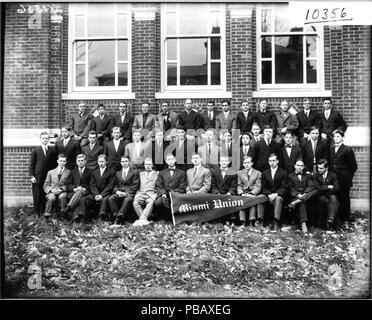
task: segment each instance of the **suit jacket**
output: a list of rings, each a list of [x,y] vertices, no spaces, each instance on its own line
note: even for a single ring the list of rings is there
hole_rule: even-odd
[[[243,146],[242,144],[240,147],[240,169],[243,169],[243,164],[245,153],[244,155]],[[250,143],[249,145],[249,149],[247,155],[248,156],[254,157],[253,156],[253,147]]]
[[[244,193],[248,193],[253,195],[257,195],[259,194],[261,190],[262,178],[262,173],[259,171],[252,168],[252,171],[250,176],[248,178],[248,173],[245,169],[238,171],[238,179],[237,190],[237,194],[240,195]]]
[[[140,172],[140,186],[139,190],[137,190],[136,194],[142,193],[148,195],[153,200],[155,200],[157,196],[156,187],[156,183],[158,176],[159,172],[154,170],[152,170],[149,176],[146,171],[144,171]]]
[[[154,136],[155,131],[155,127],[157,119],[157,117],[153,114],[148,113],[145,124],[144,122],[144,118],[142,113],[135,116],[134,119],[132,130],[132,132],[137,129],[145,129],[140,132],[147,130],[149,135]]]
[[[233,195],[237,194],[236,193],[237,181],[237,174],[231,169],[229,167],[223,179],[222,174],[220,168],[212,168],[211,171],[211,193],[216,194],[220,193],[221,194],[231,193]]]
[[[104,137],[111,138],[111,132],[113,125],[113,118],[107,114],[106,113],[101,121],[100,116],[94,117],[91,121],[91,125],[90,130],[95,130],[98,134],[102,134],[103,136]]]
[[[239,129],[241,134],[245,132],[250,132],[252,127],[252,124],[257,121],[256,118],[256,112],[250,111],[249,110],[247,120],[245,117],[243,112],[242,111],[237,113],[237,129]]]
[[[258,137],[259,139],[260,140],[256,141],[255,137],[252,136],[251,141],[250,139],[250,144],[252,147],[257,143],[263,139],[263,135],[261,133]]]
[[[282,112],[278,112],[276,113],[277,123],[277,134],[281,134],[281,129],[285,127],[287,127],[287,129],[295,132],[296,133],[299,125],[298,120],[296,115],[290,114],[288,111],[286,117]]]
[[[219,157],[221,153],[221,149],[220,148],[217,144],[213,143],[211,143],[211,152],[208,151],[208,144],[206,143],[198,147],[198,153],[201,154],[202,158],[202,162],[203,166],[210,168],[213,167],[219,167]]]
[[[297,160],[302,159],[303,159],[302,150],[298,144],[294,144],[296,145],[292,145],[291,153],[289,158],[288,155],[285,145],[282,146],[280,150],[279,157],[280,161],[279,164],[281,168],[282,168],[289,173],[293,172],[295,170],[294,166]]]
[[[92,118],[93,120],[93,116],[90,112],[85,111],[83,115],[81,117],[79,113],[76,113],[71,116],[69,121],[68,126],[72,128],[74,134],[87,138],[88,136],[89,131],[91,123]]]
[[[186,111],[181,112],[178,117],[179,125],[185,127],[186,131],[188,130],[186,129],[195,129],[193,130],[203,129],[203,119],[201,115],[197,112],[193,110],[192,109],[189,115]]]
[[[337,176],[335,173],[328,171],[326,180],[324,182],[323,176],[318,173],[318,172],[313,175],[313,181],[315,189],[317,190],[319,195],[336,195],[339,191],[340,186],[339,185],[339,181]],[[333,185],[333,189],[329,189],[327,185]]]
[[[65,148],[63,144],[63,138],[62,140],[58,140],[55,145],[56,149],[57,155],[60,153],[64,153],[66,156],[66,168],[70,170],[72,170],[76,165],[76,158],[77,156],[80,152],[80,143],[75,140],[75,139],[71,137],[69,141],[66,146]]]
[[[274,153],[274,154],[278,155],[278,157],[280,162],[280,156],[279,158],[280,150],[280,144],[279,144],[272,139],[271,138],[271,142],[269,146],[267,145],[264,139],[262,139],[262,140],[255,144],[253,148],[253,155],[254,165],[255,169],[256,169],[262,172],[270,167],[268,161],[270,154]]]
[[[87,190],[84,192],[84,196],[90,193],[90,188],[89,190],[90,184],[90,179],[92,174],[92,170],[85,168],[82,175],[80,176],[79,168],[77,167],[76,167],[72,170],[71,170],[69,175],[67,179],[67,190],[69,193],[73,193],[73,189],[76,187],[80,186],[86,189]]]
[[[349,147],[341,144],[336,154],[334,145],[330,152],[330,170],[337,174],[339,182],[343,185],[352,186],[352,181],[355,173],[358,167],[357,166],[355,155],[353,150]]]
[[[64,191],[67,191],[66,182],[67,184],[67,179],[69,175],[70,171],[66,167],[64,170],[59,180],[58,175],[58,167],[54,169],[49,171],[48,172],[43,187],[44,191],[46,194],[50,193],[52,189],[56,188],[60,188]]]
[[[169,145],[169,149],[176,158],[177,166],[179,168],[182,170],[186,171],[186,169],[191,167],[192,166],[191,161],[192,154],[195,153],[198,147],[196,141],[192,141],[188,142],[188,139],[185,139],[181,146],[179,145],[179,141],[177,138],[174,142]]]
[[[44,184],[48,171],[55,168],[56,156],[56,151],[54,147],[48,146],[48,150],[45,156],[41,146],[38,146],[32,150],[31,153],[29,168],[29,173],[30,177],[35,177],[38,184]]]
[[[126,112],[125,118],[124,119],[124,123],[121,119],[121,115],[115,115],[113,119],[113,127],[120,127],[120,130],[124,141],[127,140],[131,141],[132,137],[132,128],[134,120],[134,116]]]
[[[321,129],[321,122],[320,115],[316,112],[310,109],[309,116],[308,118],[303,110],[299,112],[297,113],[298,123],[299,121],[298,130],[298,135],[299,137],[303,137],[305,133],[309,134],[311,126],[316,126]]]
[[[193,192],[197,191],[201,193],[208,193],[210,189],[211,185],[211,174],[210,170],[202,166],[200,166],[196,172],[195,176],[194,173],[194,168],[188,169],[186,173],[187,177],[187,185],[188,183],[186,190],[189,191]]]
[[[237,128],[237,118],[235,114],[230,110],[226,119],[225,116],[223,112],[219,113],[216,117],[216,129],[218,130],[222,129],[226,129],[230,131]]]
[[[157,171],[160,171],[167,168],[168,167],[165,161],[166,159],[166,151],[169,144],[167,141],[163,141],[163,142],[159,148],[159,146],[156,141],[153,141],[151,145],[151,157],[153,161],[154,165],[154,169],[155,167]]]
[[[163,114],[159,113],[156,118],[156,122],[155,125],[156,131],[161,130],[164,134],[164,140],[168,141],[172,141],[172,138],[176,136],[177,134],[178,119],[178,114],[172,111],[169,111],[168,118],[168,128],[165,127],[164,122]]]
[[[220,113],[220,111],[215,111],[214,109],[212,118],[211,120],[208,116],[208,111],[205,111],[201,113],[200,114],[203,120],[203,126],[204,130],[211,128],[215,129],[216,127],[216,118]]]
[[[104,149],[103,153],[107,156],[108,161],[107,165],[109,169],[114,171],[115,172],[119,170],[120,170],[121,166],[120,162],[121,160],[121,156],[123,156],[125,151],[125,144],[123,140],[120,140],[117,152],[115,149],[115,146],[113,141],[106,142],[104,145]]]
[[[312,147],[312,143],[311,140],[308,140],[301,144],[301,145],[303,152],[303,157],[305,164],[306,170],[310,172],[314,171],[313,170],[314,160],[314,155]],[[327,144],[324,140],[319,138],[316,146],[315,155],[316,162],[321,159],[323,158],[324,159],[329,160],[329,150]]]
[[[328,137],[331,137],[334,130],[338,129],[344,132],[346,131],[347,125],[342,116],[338,111],[331,109],[331,112],[329,117],[328,120],[325,118],[324,111],[320,114],[321,122],[321,132],[327,134]]]
[[[115,184],[113,192],[120,191],[125,192],[129,195],[133,197],[138,189],[139,189],[140,184],[139,175],[138,171],[132,168],[129,168],[127,175],[124,180],[122,176],[123,172],[123,169],[119,171],[116,172],[115,177]]]
[[[96,143],[94,146],[93,150],[90,149],[90,144],[87,145],[82,148],[82,152],[86,157],[86,162],[87,160],[86,167],[92,170],[94,170],[98,168],[98,156],[104,152],[104,147],[99,145]]]
[[[233,151],[233,142],[232,140],[228,147],[227,146],[225,142],[226,141],[221,141],[220,144],[220,152],[221,154],[226,156],[227,154],[227,156],[232,157]]]
[[[177,168],[175,170],[172,176],[171,177],[169,168],[168,168],[159,172],[158,177],[156,181],[156,188],[158,196],[160,197],[164,194],[166,194],[173,191],[174,192],[185,193],[187,184],[187,180],[185,172]]]
[[[295,172],[293,172],[288,175],[289,189],[290,194],[292,198],[297,198],[298,194],[308,193],[313,190],[315,190],[314,184],[313,181],[312,176],[313,175],[304,173],[300,176],[302,176],[301,181],[298,177]]]
[[[277,193],[282,197],[286,195],[288,187],[288,176],[287,172],[279,167],[278,168],[275,174],[274,179],[272,179],[271,174],[271,169],[268,169],[262,172],[262,194],[268,195],[272,193]]]
[[[274,112],[266,110],[263,114],[260,110],[256,112],[256,118],[258,123],[262,131],[262,133],[265,125],[270,125],[274,130],[274,134],[275,134],[277,126],[278,126],[276,116]]]
[[[140,142],[140,152],[141,153],[137,154],[134,141],[133,142],[126,145],[124,155],[130,158],[131,166],[135,165],[142,166],[143,166],[144,160],[147,157],[151,157],[151,153],[149,154],[147,146],[144,142]]]
[[[102,195],[103,198],[110,195],[114,187],[115,181],[115,172],[106,167],[106,168],[102,176],[102,178],[100,174],[100,168],[94,170],[91,176],[90,183],[90,189],[91,193],[95,196],[98,195]]]

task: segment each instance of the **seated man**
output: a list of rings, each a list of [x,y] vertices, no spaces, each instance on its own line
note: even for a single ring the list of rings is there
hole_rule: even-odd
[[[107,156],[103,154],[98,156],[98,162],[99,168],[95,170],[92,174],[90,181],[90,194],[84,197],[80,201],[79,210],[79,214],[83,216],[83,219],[85,219],[90,209],[99,207],[98,217],[102,220],[106,219],[108,214],[108,199],[114,186],[115,180],[115,173],[107,168]]]
[[[139,178],[138,171],[130,167],[130,161],[128,157],[122,155],[120,164],[121,162],[122,169],[116,172],[115,183],[113,194],[108,198],[109,205],[115,224],[123,223],[127,212],[132,204],[135,193],[139,187]]]
[[[263,134],[261,134],[261,129],[258,123],[254,122],[252,125],[252,127],[251,131],[252,137],[250,143],[252,147],[257,143],[263,138]]]
[[[79,212],[79,203],[81,198],[86,196],[90,193],[89,188],[90,178],[92,175],[92,170],[85,167],[87,162],[85,154],[79,154],[76,158],[77,167],[71,170],[70,174],[67,179],[67,198],[69,201],[66,207],[63,211],[63,214],[67,217],[72,210],[72,221],[77,223],[80,219]]]
[[[97,143],[102,146],[104,145],[104,142],[107,142],[111,140],[110,135],[110,131],[113,126],[113,118],[106,113],[106,107],[102,104],[98,104],[97,108],[98,114],[99,115],[95,117],[91,120],[90,129],[96,131],[97,133]]]
[[[334,227],[334,223],[336,218],[339,205],[339,202],[337,198],[337,195],[339,191],[339,182],[336,174],[328,171],[328,161],[325,159],[320,159],[317,163],[318,172],[313,175],[313,179],[314,185],[318,193],[318,198],[322,210],[325,206],[327,209],[327,224],[326,226],[328,230]]]
[[[165,219],[169,219],[171,213],[170,210],[170,202],[169,193],[172,192],[185,193],[186,189],[187,181],[185,172],[182,170],[175,167],[176,160],[175,156],[171,153],[166,155],[166,161],[168,168],[163,170],[159,172],[155,187],[156,187],[158,197],[155,202],[155,206],[157,210],[159,216]]]
[[[148,219],[151,214],[153,209],[154,203],[157,197],[155,186],[156,181],[158,176],[158,171],[153,170],[153,163],[151,158],[146,158],[144,163],[145,167],[144,171],[140,172],[140,187],[137,191],[133,203],[133,207],[135,211],[139,218],[139,220],[135,221],[134,225],[145,225],[149,223]]]
[[[58,165],[55,169],[48,171],[46,179],[43,186],[44,191],[46,195],[46,207],[44,216],[47,218],[51,216],[52,212],[53,205],[58,198],[60,205],[60,209],[63,210],[65,209],[67,202],[67,192],[66,184],[68,175],[69,177],[70,170],[66,169],[65,167],[67,160],[66,156],[63,154],[59,154],[57,157],[57,161]]]
[[[236,172],[235,172],[230,168],[228,167],[229,163],[229,156],[220,156],[220,168],[211,168],[211,193],[216,194],[221,194],[234,195],[236,194],[237,178]]]
[[[93,119],[93,115],[90,112],[86,111],[86,106],[84,102],[80,101],[78,105],[78,113],[71,115],[70,120],[68,126],[72,128],[73,132],[73,135],[75,139],[80,145],[80,147],[84,147],[88,142],[88,134],[90,126],[91,120]]]
[[[278,166],[279,161],[277,154],[271,154],[268,161],[270,168],[262,172],[262,193],[268,197],[269,202],[268,204],[273,205],[274,209],[274,230],[279,230],[279,222],[281,217],[282,209],[284,198],[286,194],[288,185],[288,181],[287,172],[279,167]],[[259,204],[259,210],[266,209],[266,204]]]
[[[186,174],[187,176],[187,185],[186,189],[187,193],[208,193],[210,189],[211,185],[211,174],[210,170],[206,168],[201,165],[202,157],[197,153],[192,155],[191,160],[194,167],[187,170]]]
[[[299,213],[300,220],[302,231],[306,235],[308,232],[306,222],[308,221],[307,210],[306,204],[316,193],[313,183],[311,174],[305,173],[305,166],[303,160],[297,160],[295,164],[295,171],[289,174],[288,178],[291,198],[288,208],[291,210],[295,210],[297,214]]]
[[[261,172],[253,168],[253,161],[251,156],[246,156],[243,161],[243,165],[244,169],[239,171],[238,173],[237,194],[242,196],[251,197],[257,197],[261,190],[261,182],[262,176]],[[247,220],[246,215],[249,210],[249,221],[251,226],[255,226],[255,221],[257,226],[261,225],[261,222],[263,218],[263,211],[261,206],[259,211],[256,218],[256,205],[248,209],[239,211],[239,215],[240,221],[246,223]]]

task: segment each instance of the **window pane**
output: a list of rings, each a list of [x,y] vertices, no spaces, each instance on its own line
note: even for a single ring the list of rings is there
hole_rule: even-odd
[[[126,36],[127,34],[127,15],[125,14],[120,14],[118,15],[117,26],[117,35],[120,36]]]
[[[220,20],[219,22],[220,16],[220,12],[210,12],[210,18],[211,28],[210,33],[215,34],[219,34],[220,32]]]
[[[220,59],[220,38],[211,38],[211,59]]]
[[[219,85],[221,84],[220,67],[220,63],[211,63],[211,84],[214,85]]]
[[[306,39],[306,57],[316,57],[316,36],[307,36]]]
[[[177,40],[175,39],[170,39],[168,40],[167,41],[167,60],[176,60],[177,58]]]
[[[168,35],[172,34],[176,34],[176,28],[177,24],[176,17],[176,13],[174,12],[167,12],[166,18],[167,16],[166,25],[166,31]]]
[[[275,8],[275,31],[278,32],[292,32],[290,31],[296,32],[303,31],[303,23],[301,19],[300,15],[296,16],[289,16],[289,8],[288,4],[283,4],[285,5],[276,5]]]
[[[127,61],[128,59],[128,41],[126,40],[119,40],[118,43],[118,60],[121,61]]]
[[[75,37],[84,37],[84,16],[75,16]]]
[[[85,61],[85,41],[77,41],[76,44],[76,61]]]
[[[177,64],[175,63],[168,63],[167,66],[167,85],[170,86],[177,85]]]
[[[261,74],[262,80],[262,84],[268,84],[272,83],[272,62],[270,61],[263,61],[262,64],[262,76]]]
[[[88,4],[88,36],[114,36],[114,12],[113,8],[114,8],[112,4]]]
[[[267,9],[265,9],[261,11],[261,31],[264,32],[271,32],[271,10]]]
[[[119,65],[118,63],[118,85],[121,86],[127,86],[128,84],[128,64],[124,63],[120,63]]]
[[[115,86],[115,60],[114,49],[115,51],[114,41],[89,41],[88,54],[89,59],[88,70],[88,86]]]
[[[272,38],[271,36],[269,37],[262,37],[261,46],[262,54],[262,58],[271,58],[272,56],[272,45],[271,40],[272,42]]]
[[[179,22],[180,28],[180,34],[202,34],[207,33],[207,7],[204,5],[194,4],[196,5],[180,5],[180,18]]]
[[[181,85],[207,85],[207,39],[203,38],[204,39],[181,39],[180,42],[181,43],[180,48],[180,79]]]
[[[76,65],[76,86],[85,86],[85,64],[78,64],[80,65]]]
[[[275,37],[275,83],[303,83],[303,36],[291,36],[289,37]]]
[[[317,81],[317,61],[315,60],[310,60],[312,61],[307,61],[307,83],[316,83]]]

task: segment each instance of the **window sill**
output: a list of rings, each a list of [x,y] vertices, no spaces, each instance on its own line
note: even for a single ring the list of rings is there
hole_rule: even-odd
[[[207,98],[211,99],[216,98],[228,99],[232,98],[232,94],[231,92],[219,91],[209,91],[200,92],[196,91],[186,92],[179,91],[175,92],[156,92],[155,95],[155,99],[180,99],[195,98],[193,99],[202,98]]]
[[[252,93],[252,97],[255,98],[280,98],[301,97],[328,97],[332,96],[332,91],[330,90],[310,90],[300,89],[288,91],[282,90],[272,90],[266,89],[268,90],[253,91]]]
[[[100,100],[117,99],[134,100],[135,98],[135,93],[111,92],[110,93],[104,92],[100,93],[96,92],[92,93],[87,92],[81,93],[73,92],[75,93],[63,93],[61,99],[64,100],[83,100],[87,99],[92,100]]]

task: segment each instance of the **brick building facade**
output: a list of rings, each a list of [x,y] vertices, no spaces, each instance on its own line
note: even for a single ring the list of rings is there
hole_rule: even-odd
[[[285,98],[292,105],[300,107],[304,97],[311,97],[313,109],[321,110],[323,97],[332,96],[334,108],[342,113],[348,125],[345,143],[353,147],[359,167],[352,190],[352,207],[368,210],[370,194],[369,126],[370,110],[370,76],[371,26],[317,26],[316,30],[292,35],[293,29],[285,29],[282,34],[269,33],[271,26],[264,30],[264,14],[275,15],[278,7],[286,4],[263,5],[251,3],[227,4],[196,4],[191,11],[175,4],[147,3],[112,5],[100,15],[85,4],[56,4],[38,7],[41,12],[37,13],[33,4],[3,4],[5,33],[3,107],[3,196],[6,205],[31,201],[31,185],[28,173],[30,151],[39,141],[38,135],[45,129],[58,134],[60,128],[76,110],[78,101],[83,100],[93,109],[99,102],[105,104],[110,115],[116,113],[119,100],[128,101],[132,113],[137,113],[142,102],[150,101],[152,113],[158,113],[161,100],[168,100],[174,112],[182,110],[185,98],[192,98],[194,103],[204,106],[208,100],[214,100],[219,110],[221,99],[230,99],[233,111],[239,110],[241,100],[248,99],[255,107],[260,98],[267,98],[270,110],[278,110],[280,101]],[[289,63],[292,74],[288,76],[291,83],[286,87],[285,82],[274,68],[280,68],[278,61],[289,56],[304,43],[308,47],[304,57],[292,57]],[[104,75],[92,67],[95,46],[111,64]],[[186,75],[193,70],[187,62],[200,60],[197,54],[207,60],[206,64],[198,64],[200,79]],[[97,27],[110,12],[106,30]],[[207,17],[205,31],[203,21],[198,19],[199,11]],[[196,25],[185,27],[190,16]],[[263,47],[269,44],[271,49],[264,54]],[[192,43],[197,51],[186,50]],[[106,77],[106,86],[101,86],[99,82]],[[107,31],[111,25],[116,30],[111,34]],[[110,46],[115,49],[115,54],[109,51]]]

